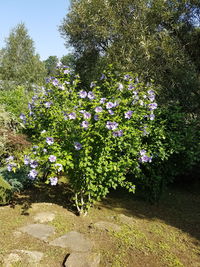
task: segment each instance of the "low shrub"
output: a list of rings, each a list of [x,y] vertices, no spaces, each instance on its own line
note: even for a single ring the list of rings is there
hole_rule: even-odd
[[[0,105],[0,164],[2,164],[4,158],[14,153],[22,152],[26,147],[30,146],[30,144],[27,140],[27,137],[24,135],[19,133],[20,128],[20,124],[19,122],[13,114],[5,110],[5,107]]]
[[[29,179],[27,179],[28,173],[28,172],[27,168],[23,167],[19,168],[16,168],[15,172],[11,172],[5,167],[0,169],[0,174],[3,178],[11,187],[12,192],[20,192],[25,189],[30,188],[33,183],[33,181]],[[13,163],[13,167],[15,166]]]
[[[0,205],[3,205],[8,204],[11,199],[12,195],[12,188],[10,184],[1,177],[3,176],[0,176]]]

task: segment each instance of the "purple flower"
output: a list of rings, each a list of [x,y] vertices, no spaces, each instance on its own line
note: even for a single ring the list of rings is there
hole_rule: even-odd
[[[33,180],[35,179],[38,174],[38,172],[34,169],[30,171],[28,175],[29,178]]]
[[[26,120],[26,116],[22,113],[20,115],[20,119],[24,121]]]
[[[90,119],[91,118],[91,114],[88,112],[84,112],[83,115],[85,119]]]
[[[149,90],[146,92],[150,95],[155,95],[155,92],[153,90]]]
[[[93,100],[95,97],[92,91],[89,91],[88,94],[88,98],[91,100]]]
[[[46,78],[45,81],[46,83],[50,83],[51,79],[52,78]]]
[[[107,102],[106,107],[108,109],[110,109],[114,107],[114,103],[111,102]]]
[[[7,169],[10,173],[12,170],[12,164],[8,164],[7,167]]]
[[[57,86],[59,82],[58,79],[57,80],[56,78],[52,80],[52,84],[55,86]]]
[[[47,153],[47,149],[44,148],[43,151],[45,153]]]
[[[46,108],[50,108],[50,107],[52,104],[52,102],[45,102],[44,105]]]
[[[102,76],[101,75],[100,80],[106,79],[106,77],[103,73]]]
[[[90,87],[91,88],[95,87],[96,86],[95,82],[91,82]]]
[[[131,83],[128,87],[128,90],[133,90],[134,89],[134,85],[132,84]]]
[[[50,183],[53,187],[54,186],[58,183],[58,178],[56,177],[51,177],[50,179],[49,177]]]
[[[146,149],[145,151],[144,149],[140,151],[141,158],[140,156],[139,160],[141,163],[148,162],[152,162],[152,158],[150,155],[150,158],[147,154],[146,156]]]
[[[99,116],[98,115],[94,115],[94,120],[97,121],[99,120]]]
[[[123,131],[121,130],[117,131],[114,131],[113,134],[114,137],[121,137],[123,135]]]
[[[110,130],[114,130],[118,127],[118,123],[114,122],[107,121],[106,126],[106,128]]]
[[[48,137],[46,138],[46,142],[48,145],[52,145],[54,142],[54,138],[52,137]]]
[[[80,98],[86,98],[87,96],[87,92],[83,90],[82,90],[78,93]]]
[[[141,163],[148,162],[152,162],[152,157],[146,156],[148,155],[144,155],[139,158],[139,159]]]
[[[52,162],[56,162],[56,156],[52,155],[49,156],[49,161]]]
[[[65,69],[64,72],[64,74],[69,74],[70,73],[70,69]]]
[[[75,112],[72,112],[68,115],[69,119],[76,119],[76,117],[77,117]]]
[[[35,169],[38,165],[38,162],[34,160],[31,160],[30,163],[30,167]]]
[[[30,159],[26,154],[24,157],[24,164],[27,165],[30,163]]]
[[[138,91],[133,91],[133,93],[132,91],[133,95],[138,95]]]
[[[128,81],[131,80],[131,76],[127,74],[127,75],[124,76],[124,80]]]
[[[63,66],[62,62],[59,61],[56,65],[57,68],[61,68]]]
[[[155,99],[155,95],[149,95],[148,97],[151,102],[153,102]]]
[[[12,156],[10,156],[6,158],[6,162],[8,162],[14,160],[14,157]]]
[[[130,111],[125,112],[125,117],[126,119],[130,119],[132,117],[133,111],[129,110]]]
[[[118,90],[122,91],[124,87],[122,83],[118,83]]]
[[[145,155],[146,154],[146,150],[142,149],[144,150],[140,150],[140,155]]]
[[[14,163],[10,163],[7,165],[7,169],[10,173],[12,171],[13,167],[14,167],[18,166]]]
[[[97,106],[95,109],[95,112],[99,113],[103,111],[103,108],[101,106]]]
[[[157,103],[152,103],[148,105],[150,110],[155,110],[157,107]]]
[[[101,98],[100,100],[100,104],[104,104],[106,102],[106,98]]]
[[[82,149],[82,145],[78,142],[74,142],[74,146],[76,150],[78,150]]]
[[[83,121],[81,124],[82,127],[84,128],[88,128],[89,124],[89,122],[87,121]]]
[[[30,111],[33,107],[33,104],[29,103],[28,104],[28,108]]]
[[[108,111],[110,115],[114,115],[114,111],[110,109]]]
[[[155,119],[155,115],[153,113],[149,115],[150,120],[154,120]]]
[[[64,84],[60,84],[59,87],[59,89],[64,90],[65,90]]]
[[[120,105],[119,104],[116,100],[113,104],[115,108],[116,107]]]
[[[62,164],[58,163],[57,163],[53,166],[58,167],[57,171],[59,172],[62,171],[63,167]]]
[[[52,80],[52,84],[55,86],[57,86],[59,83],[58,79],[56,78]]]

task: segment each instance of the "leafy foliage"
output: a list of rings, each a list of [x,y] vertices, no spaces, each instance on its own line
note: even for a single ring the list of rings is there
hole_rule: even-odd
[[[73,46],[77,60],[76,65],[76,69],[81,76],[82,81],[88,84],[92,79],[96,79],[102,70],[108,63],[112,63],[118,70],[137,72],[147,78],[151,77],[156,83],[161,85],[162,94],[159,94],[159,102],[164,103],[171,100],[177,101],[188,111],[195,111],[199,110],[199,79],[198,81],[199,69],[198,61],[199,55],[199,23],[200,5],[198,0],[183,1],[169,0],[171,1],[159,0],[148,1],[140,0],[111,0],[107,1],[87,0],[80,0],[76,1],[72,1],[71,9],[64,19],[60,29],[61,34],[66,40],[67,45]]]
[[[56,56],[50,56],[44,61],[47,72],[48,77],[49,76],[52,76],[56,75],[56,67],[59,61],[58,57]]]
[[[12,194],[11,187],[2,177],[1,175],[0,178],[0,205],[4,205],[8,203],[10,201]]]
[[[29,98],[31,97],[32,93],[28,91],[22,86],[16,86],[11,90],[0,90],[0,103],[4,103],[4,107],[6,111],[13,114],[13,115],[17,118],[15,119],[19,121],[18,117],[19,119],[20,114],[26,112],[28,109],[27,105],[28,105]]]
[[[17,117],[10,112],[6,111],[4,107],[5,106],[0,106],[0,163],[2,163],[3,159],[9,155],[20,151],[22,152],[24,148],[25,148],[30,145],[27,139],[24,135],[18,133],[19,129],[23,126],[22,125]]]

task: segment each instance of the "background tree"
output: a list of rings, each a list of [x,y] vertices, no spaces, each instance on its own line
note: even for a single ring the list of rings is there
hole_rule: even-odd
[[[116,69],[137,72],[147,78],[153,78],[161,87],[160,102],[177,101],[188,111],[197,111],[199,108],[199,52],[196,48],[200,46],[199,27],[200,2],[197,0],[182,1],[170,0],[109,0],[105,1],[91,0],[73,0],[70,12],[66,15],[60,28],[61,35],[66,39],[66,45],[71,46],[75,49],[76,65],[76,69],[80,74],[82,79],[86,83],[100,75],[101,70],[105,67],[105,64],[112,63]]]
[[[68,66],[73,70],[75,69],[76,60],[74,54],[70,53],[69,54],[62,56],[61,60],[59,60],[63,63],[61,64]]]
[[[57,56],[50,56],[44,61],[48,76],[54,76],[56,73],[56,67],[59,61],[59,60]]]
[[[3,50],[3,54],[1,62],[1,76],[3,80],[10,81],[14,81],[19,84],[30,83],[36,83],[38,84],[43,83],[46,72],[44,64],[40,60],[39,55],[35,53],[34,42],[30,37],[24,23],[19,23],[16,27],[12,29],[9,36],[6,41],[6,46]]]

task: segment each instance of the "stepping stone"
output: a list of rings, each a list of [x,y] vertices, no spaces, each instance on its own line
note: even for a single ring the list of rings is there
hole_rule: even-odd
[[[13,266],[13,262],[14,263],[20,262],[21,266],[37,267],[39,262],[40,262],[43,256],[43,253],[41,252],[36,251],[18,250],[14,250],[13,252],[8,255],[4,258],[4,265],[2,266],[9,267]]]
[[[19,229],[18,230],[24,233],[26,233],[41,240],[42,240],[46,241],[49,236],[54,234],[55,232],[55,227],[41,224],[32,224],[28,225]]]
[[[120,213],[119,218],[122,223],[129,224],[134,224],[136,221],[131,217],[127,216],[123,214],[121,214]]]
[[[34,217],[34,221],[37,222],[41,223],[45,223],[53,221],[55,217],[55,214],[50,212],[40,212],[42,213],[37,213]]]
[[[49,244],[53,246],[58,246],[64,248],[66,248],[72,251],[82,252],[86,252],[91,250],[94,243],[84,237],[84,235],[79,233],[75,231],[70,231],[72,232],[68,232],[67,234],[60,237],[50,242]]]
[[[101,230],[111,231],[118,232],[122,229],[121,228],[119,225],[112,223],[104,221],[100,221],[96,223],[95,222],[94,227],[95,227]]]
[[[80,253],[74,252],[72,253],[71,253],[64,264],[65,267],[98,267],[100,263],[100,255],[99,253],[83,252]]]

